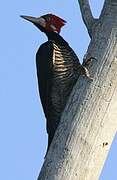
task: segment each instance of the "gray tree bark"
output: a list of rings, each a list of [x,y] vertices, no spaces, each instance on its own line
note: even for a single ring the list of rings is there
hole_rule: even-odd
[[[82,16],[87,28],[91,38],[87,53],[87,58],[91,56],[96,58],[89,67],[89,71],[90,71],[93,77],[93,81],[81,76],[75,86],[72,92],[68,102],[62,116],[60,124],[57,130],[41,171],[38,180],[98,180],[106,158],[114,136],[116,132],[117,128],[117,0],[105,0],[104,6],[99,19],[94,19],[92,14],[90,8],[88,0],[79,0]]]

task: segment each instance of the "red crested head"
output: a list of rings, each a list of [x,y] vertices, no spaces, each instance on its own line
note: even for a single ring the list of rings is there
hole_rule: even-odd
[[[46,28],[45,26],[46,30],[47,30],[51,32],[52,31],[59,33],[60,33],[61,27],[65,25],[66,21],[59,17],[55,15],[51,14],[48,14],[41,17],[44,18],[46,21]]]
[[[47,14],[40,17],[36,17],[38,18],[35,17],[27,16],[20,16],[23,18],[33,23],[42,31],[44,31],[44,29],[49,32],[53,32],[60,33],[61,27],[65,25],[66,23],[66,21],[59,17],[55,15],[51,14]]]

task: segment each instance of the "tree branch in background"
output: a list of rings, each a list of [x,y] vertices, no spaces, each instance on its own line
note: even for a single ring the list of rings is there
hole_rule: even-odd
[[[83,20],[87,28],[88,32],[91,38],[92,36],[92,28],[93,26],[97,21],[98,20],[93,17],[89,3],[89,1],[87,0],[78,0],[80,6],[82,17]]]

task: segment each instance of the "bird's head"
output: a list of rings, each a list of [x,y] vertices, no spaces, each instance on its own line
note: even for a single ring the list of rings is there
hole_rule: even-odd
[[[66,21],[59,17],[55,15],[51,14],[48,14],[44,15],[40,17],[23,16],[21,16],[21,17],[31,22],[36,26],[43,32],[53,32],[60,33],[61,27],[65,25]]]

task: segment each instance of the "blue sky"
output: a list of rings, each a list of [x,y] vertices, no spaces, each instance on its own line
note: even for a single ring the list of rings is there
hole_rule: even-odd
[[[25,0],[16,1],[14,0],[8,1],[4,0],[1,4],[0,19],[1,24],[0,29],[1,34],[0,41],[1,41],[0,46],[0,82],[0,111],[1,109],[0,118],[0,140],[1,144],[0,149],[0,167],[1,171],[0,176],[0,180],[35,180],[41,168],[46,150],[47,142],[47,136],[45,126],[45,119],[39,99],[36,74],[35,59],[35,55],[39,45],[46,41],[46,36],[35,28],[32,24],[25,21],[18,16],[23,14],[28,15],[39,16],[49,12],[54,13],[65,19],[68,23],[63,29],[61,33],[78,55],[81,60],[88,46],[90,40],[85,27],[82,21],[79,8],[77,1],[72,0],[68,2],[67,0],[60,1],[38,0],[31,1]],[[100,180],[117,180],[116,168],[117,156],[116,157],[117,147],[117,137],[116,137],[103,170]],[[91,5],[93,12],[96,17],[99,15],[104,0],[97,0],[99,1],[90,0]]]

